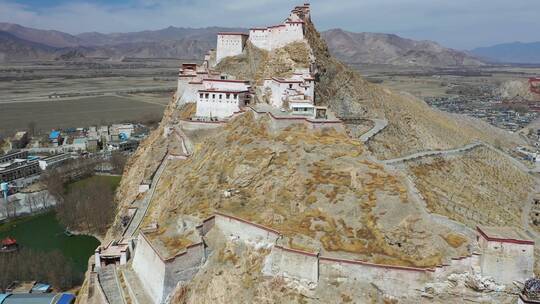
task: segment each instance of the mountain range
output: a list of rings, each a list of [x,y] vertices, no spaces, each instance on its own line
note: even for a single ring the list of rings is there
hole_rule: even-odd
[[[214,27],[202,28],[186,28],[170,27],[159,30],[108,34],[92,32],[75,35],[53,30],[41,30],[8,23],[0,23],[0,62],[7,61],[65,58],[64,54],[81,54],[87,57],[103,57],[174,58],[191,59],[200,58],[208,50],[215,47],[217,31],[247,31],[247,29]],[[327,30],[321,34],[326,41],[332,54],[341,60],[350,63],[385,64],[411,66],[449,66],[482,65],[482,61],[464,52],[443,47],[435,42],[406,39],[392,34],[370,33],[353,33],[339,29]]]
[[[493,46],[477,48],[471,51],[471,53],[488,61],[504,63],[519,63],[540,64],[540,41],[538,42],[534,42],[526,43],[518,42],[499,44]]]
[[[343,61],[350,63],[366,63],[400,65],[443,66],[482,65],[481,61],[471,56],[464,52],[446,48],[435,42],[425,40],[419,41],[403,38],[393,34],[371,33],[355,33],[346,31],[339,29],[333,29],[321,33],[323,38],[327,43],[333,55]]]

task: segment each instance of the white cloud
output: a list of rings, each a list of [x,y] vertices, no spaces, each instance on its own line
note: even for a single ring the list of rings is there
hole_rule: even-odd
[[[312,3],[314,20],[319,29],[340,28],[352,31],[390,32],[412,38],[434,40],[455,48],[465,48],[517,40],[529,41],[540,40],[537,30],[540,26],[540,1],[534,0],[385,0],[314,0]],[[79,0],[50,7],[36,8],[19,4],[13,0],[0,0],[0,21],[17,23],[38,28],[56,29],[72,33],[91,31],[108,32],[117,32],[164,28],[168,26],[197,27],[213,26],[246,27],[270,24],[280,22],[292,7],[303,1],[277,0],[231,0],[223,1],[201,0],[134,0],[128,4],[96,4],[89,1]]]

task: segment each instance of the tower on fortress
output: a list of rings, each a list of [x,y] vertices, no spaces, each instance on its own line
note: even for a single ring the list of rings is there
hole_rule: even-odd
[[[290,43],[303,40],[305,32],[305,22],[310,20],[310,7],[309,3],[304,3],[304,5],[296,6],[282,23],[277,25],[266,27],[251,28],[249,34],[229,32],[218,33],[217,37],[216,64],[226,57],[241,55],[244,49],[246,42],[248,41],[258,48],[270,51],[274,49],[282,47]]]

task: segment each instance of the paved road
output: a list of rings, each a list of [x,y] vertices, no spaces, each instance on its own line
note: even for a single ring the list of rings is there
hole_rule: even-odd
[[[138,207],[137,211],[134,216],[124,233],[124,236],[130,238],[134,237],[138,231],[138,229],[148,210],[160,178],[167,164],[168,158],[167,154],[163,159],[154,176],[151,183],[150,188],[142,200],[134,203],[135,206]]]
[[[100,284],[109,304],[126,304],[122,290],[118,279],[115,265],[109,265],[104,267],[100,267],[98,270],[99,285]]]
[[[388,121],[385,119],[368,119],[374,122],[374,127],[365,133],[360,136],[360,141],[364,142],[364,143],[368,141],[374,136],[384,129],[388,125]]]

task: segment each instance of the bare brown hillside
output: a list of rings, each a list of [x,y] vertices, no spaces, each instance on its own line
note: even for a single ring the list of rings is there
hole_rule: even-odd
[[[409,164],[408,169],[414,178],[418,188],[426,199],[427,207],[430,212],[441,214],[457,221],[464,223],[473,228],[479,224],[499,226],[522,226],[521,219],[523,207],[529,199],[529,194],[533,191],[534,183],[533,177],[517,168],[497,153],[485,147],[479,147],[459,157],[443,158],[430,158]]]
[[[217,211],[235,215],[279,230],[288,238],[287,242],[291,246],[312,251],[322,251],[392,264],[423,266],[434,266],[463,249],[450,247],[443,237],[451,232],[419,216],[415,205],[411,203],[407,187],[402,183],[399,175],[391,174],[371,159],[362,144],[358,141],[332,129],[312,131],[298,125],[276,133],[269,132],[266,120],[255,120],[251,113],[246,113],[229,124],[225,129],[199,143],[192,157],[188,160],[171,163],[162,175],[147,223],[154,221],[162,223],[175,222],[176,218],[189,215],[202,219]],[[234,189],[234,196],[225,198],[224,191]]]

